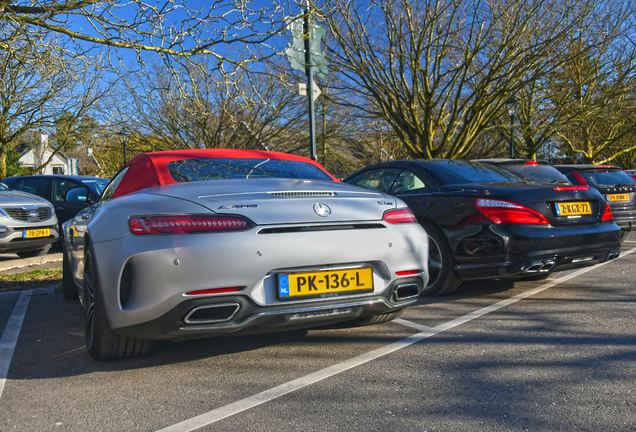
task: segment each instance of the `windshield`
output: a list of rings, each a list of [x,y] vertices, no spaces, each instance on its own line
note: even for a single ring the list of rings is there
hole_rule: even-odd
[[[274,159],[219,158],[211,158],[207,159],[193,159],[173,161],[168,163],[169,172],[174,180],[180,182],[232,179],[273,178],[289,178],[315,180],[323,180],[334,181],[331,177],[317,166],[304,162]]]
[[[442,184],[458,184],[481,183],[506,182],[521,182],[526,181],[524,178],[512,172],[502,168],[484,163],[472,162],[461,160],[430,160],[429,163],[434,164],[434,171],[441,172],[437,177]]]
[[[506,164],[501,166],[506,169],[512,171],[531,181],[546,183],[571,184],[567,177],[550,165],[536,165],[514,164]]]
[[[107,185],[109,180],[105,179],[92,179],[90,180],[81,180],[81,182],[89,188],[96,196],[100,196],[102,192]]]
[[[621,170],[593,171],[582,171],[578,171],[588,184],[593,187],[602,186],[614,186],[623,184],[630,185],[636,184],[636,180]]]

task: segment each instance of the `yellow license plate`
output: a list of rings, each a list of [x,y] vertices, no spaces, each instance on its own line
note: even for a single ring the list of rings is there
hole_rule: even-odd
[[[592,214],[591,206],[589,202],[566,202],[562,203],[556,203],[556,210],[557,216],[566,216],[585,215]]]
[[[50,236],[50,229],[39,229],[37,230],[28,230],[24,231],[23,236],[24,239],[29,238],[46,237]]]
[[[609,194],[608,197],[608,201],[628,201],[631,199],[630,198],[629,194]]]
[[[373,272],[371,267],[353,269],[326,271],[279,274],[278,278],[279,298],[283,299],[295,297],[313,296],[326,297],[337,296],[341,293],[346,293],[354,291],[369,291],[373,290]]]

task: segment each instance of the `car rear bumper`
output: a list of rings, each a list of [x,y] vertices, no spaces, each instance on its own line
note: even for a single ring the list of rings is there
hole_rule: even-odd
[[[478,259],[458,259],[455,269],[458,278],[462,280],[493,278],[520,278],[589,266],[617,258],[620,253],[620,229],[613,223],[605,222],[592,228],[581,226],[568,228],[507,226],[499,226],[496,232],[502,236],[500,241],[506,245],[496,254]]]
[[[422,277],[415,277],[397,281],[379,295],[363,298],[340,298],[336,301],[326,302],[317,302],[291,306],[283,305],[268,307],[259,306],[246,296],[238,295],[209,298],[192,299],[182,303],[158,319],[138,325],[116,329],[120,334],[154,340],[182,340],[227,335],[241,335],[309,328],[345,322],[361,317],[398,311],[416,302],[423,286]],[[403,298],[398,300],[400,292],[407,295]]]
[[[261,327],[271,329],[316,326],[311,321],[327,323],[352,319],[369,314],[388,312],[405,307],[404,300],[396,300],[393,293],[397,286],[415,280],[420,292],[427,282],[428,236],[419,224],[398,224],[384,228],[267,234],[258,233],[266,227],[247,231],[221,234],[139,237],[129,234],[115,241],[99,242],[92,245],[98,279],[103,295],[107,317],[112,329],[127,334],[156,339],[177,339],[240,332],[256,332]],[[356,269],[364,267],[373,268],[373,291],[331,294],[318,298],[279,299],[276,274]],[[229,302],[241,305],[231,318],[200,329],[184,321],[193,308],[200,305],[224,304]],[[361,303],[345,316],[339,310],[331,314],[315,314],[292,320],[288,312],[324,307],[332,310],[351,303]],[[197,295],[192,292],[223,287],[244,287],[234,295],[217,293]],[[419,270],[417,274],[398,276],[395,272]],[[143,334],[134,333],[138,328]]]

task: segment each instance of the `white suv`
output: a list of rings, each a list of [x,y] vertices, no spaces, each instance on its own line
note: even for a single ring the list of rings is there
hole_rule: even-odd
[[[57,220],[53,206],[44,199],[29,193],[10,190],[6,185],[0,183],[0,253],[15,253],[22,258],[44,255],[59,237]]]

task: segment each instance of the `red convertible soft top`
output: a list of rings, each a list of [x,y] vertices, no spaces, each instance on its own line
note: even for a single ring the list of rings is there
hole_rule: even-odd
[[[114,194],[113,198],[127,194],[150,187],[169,184],[178,183],[172,177],[168,169],[168,163],[173,161],[193,159],[220,158],[267,159],[289,160],[313,164],[329,175],[334,181],[338,181],[319,164],[311,159],[301,156],[276,152],[256,150],[230,149],[187,149],[140,154],[123,166],[129,168]]]

